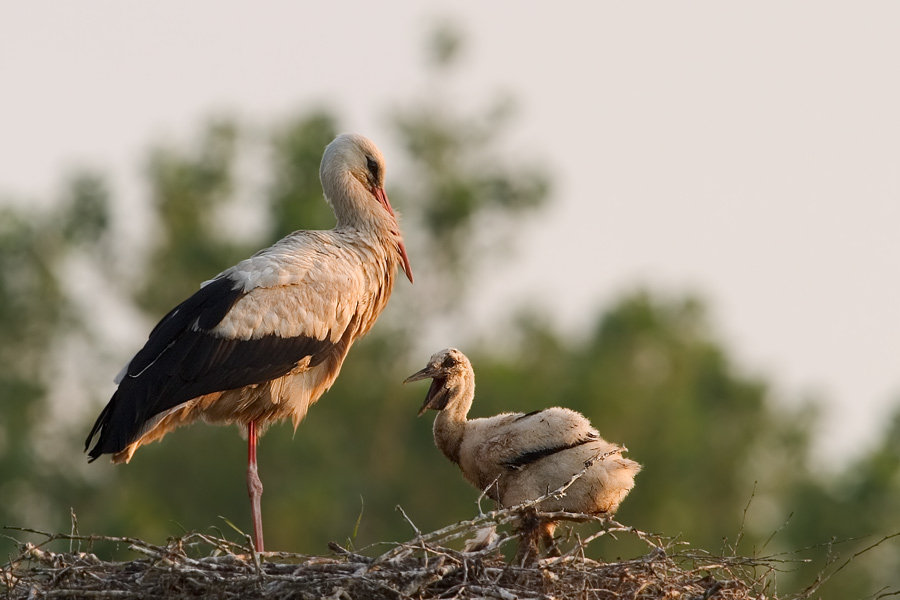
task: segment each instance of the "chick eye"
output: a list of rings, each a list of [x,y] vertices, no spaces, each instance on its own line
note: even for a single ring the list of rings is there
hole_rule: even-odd
[[[451,356],[447,356],[443,359],[442,363],[442,367],[447,368],[449,368],[455,365],[456,363],[455,359]]]

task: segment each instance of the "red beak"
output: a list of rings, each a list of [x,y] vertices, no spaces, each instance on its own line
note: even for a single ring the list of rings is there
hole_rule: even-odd
[[[396,223],[395,214],[391,206],[386,193],[383,188],[375,187],[373,190],[373,194],[395,220],[395,225]],[[408,257],[403,241],[401,240],[398,245],[399,252],[403,261],[403,268],[410,282],[413,283],[413,276],[410,263]]]

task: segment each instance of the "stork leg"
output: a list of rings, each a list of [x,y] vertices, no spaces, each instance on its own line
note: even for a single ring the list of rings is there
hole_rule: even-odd
[[[516,532],[519,538],[517,552],[514,560],[516,565],[523,566],[527,566],[533,564],[538,558],[540,553],[539,548],[539,542],[541,535],[541,520],[535,508],[526,508],[519,512],[518,524],[516,528]]]
[[[557,525],[555,521],[542,520],[539,528],[541,540],[543,543],[548,557],[557,557],[561,555],[559,548],[556,543],[554,535]]]
[[[251,503],[251,512],[253,521],[255,550],[258,552],[263,552],[264,548],[262,522],[260,503],[263,487],[258,475],[256,450],[257,444],[257,434],[255,421],[250,421],[248,425],[248,460],[247,479],[248,491]]]

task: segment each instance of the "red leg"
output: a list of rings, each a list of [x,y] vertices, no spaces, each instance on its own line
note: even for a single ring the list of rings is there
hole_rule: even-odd
[[[248,425],[248,460],[247,479],[248,491],[251,503],[251,512],[253,521],[254,533],[254,544],[257,552],[264,552],[264,547],[260,501],[263,489],[262,483],[258,476],[256,450],[257,442],[256,421],[251,421]]]

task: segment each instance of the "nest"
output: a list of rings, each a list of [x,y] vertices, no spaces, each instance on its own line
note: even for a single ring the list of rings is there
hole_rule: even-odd
[[[514,531],[491,536],[485,548],[472,552],[450,549],[447,544],[483,533],[485,528],[512,525],[522,517],[521,509],[497,510],[425,535],[417,530],[414,538],[406,542],[385,544],[390,548],[373,557],[363,553],[376,547],[353,551],[332,542],[328,557],[276,552],[254,553],[248,539],[241,543],[193,532],[158,546],[136,538],[55,534],[24,530],[46,536],[44,542],[20,544],[20,554],[0,568],[0,597],[15,599],[48,598],[243,598],[292,599],[347,598],[391,599],[494,598],[505,600],[534,598],[627,599],[684,598],[694,600],[771,599],[772,574],[776,566],[772,559],[721,557],[683,550],[684,545],[625,526],[610,519],[567,513],[541,514],[554,520],[595,523],[596,531],[583,539],[577,536],[557,557],[534,557],[522,565],[504,557],[504,550],[512,550],[521,533]],[[603,536],[631,536],[646,544],[647,554],[629,560],[605,563],[586,558],[585,551],[591,542]],[[108,562],[91,552],[95,541],[116,542],[144,557],[126,562]],[[88,551],[50,552],[45,546],[59,540],[86,547]]]

